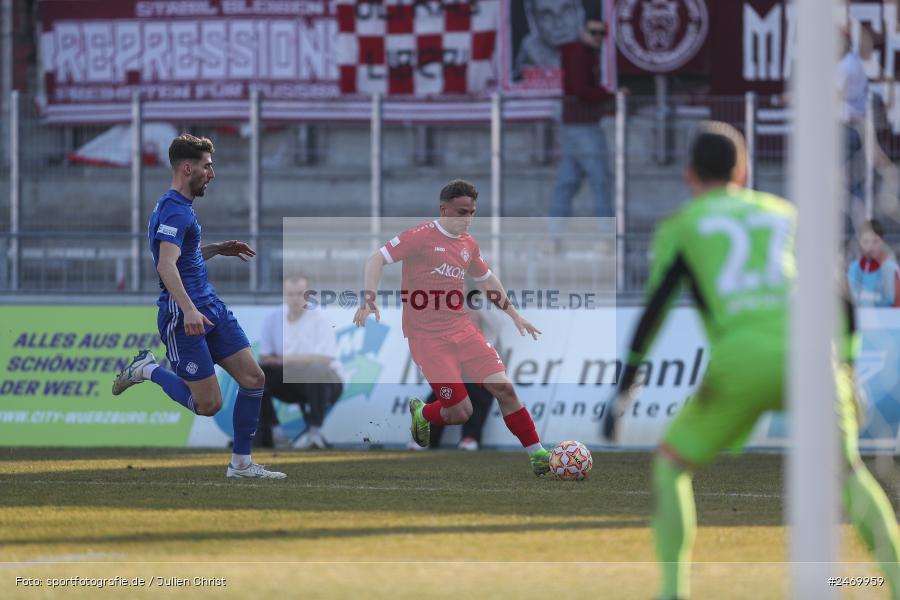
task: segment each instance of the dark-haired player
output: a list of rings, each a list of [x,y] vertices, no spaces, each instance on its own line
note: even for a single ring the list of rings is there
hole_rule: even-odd
[[[618,392],[604,416],[603,434],[614,439],[618,416],[635,391],[636,374],[680,289],[685,288],[692,294],[711,347],[711,358],[702,385],[671,423],[656,454],[653,467],[654,512],[652,523],[663,578],[663,600],[689,597],[688,572],[697,523],[692,484],[692,471],[711,462],[722,449],[742,447],[760,416],[766,411],[783,409],[788,322],[788,292],[795,274],[793,251],[795,209],[785,199],[743,188],[746,178],[746,152],[741,134],[725,123],[707,123],[693,141],[686,180],[695,198],[658,225],[653,244],[651,272],[647,287],[646,308],[634,332]],[[853,392],[851,343],[845,343],[837,376],[837,409],[845,464],[844,499],[850,519],[883,568],[895,599],[900,591],[897,527],[890,501],[862,462],[858,449],[858,421]]]
[[[214,369],[215,362],[228,372],[240,385],[233,413],[234,443],[232,459],[225,474],[229,478],[286,478],[284,473],[269,471],[252,461],[251,449],[258,422],[265,377],[252,354],[247,337],[232,313],[219,298],[209,281],[205,262],[216,255],[236,256],[245,261],[257,253],[245,243],[234,240],[201,246],[201,228],[193,208],[195,198],[203,196],[209,184],[215,176],[212,159],[213,145],[209,139],[183,134],[170,143],[169,158],[173,173],[172,187],[160,198],[150,218],[148,232],[150,249],[159,275],[161,292],[158,301],[158,329],[174,372],[162,368],[149,350],[142,350],[117,377],[111,392],[117,396],[130,386],[149,380],[160,386],[172,399],[198,415],[213,416],[222,406],[220,389]]]
[[[533,471],[539,476],[549,471],[549,451],[542,446],[530,414],[520,401],[499,356],[464,310],[464,281],[467,273],[485,291],[488,298],[502,308],[513,321],[521,335],[529,334],[536,339],[541,332],[518,313],[509,301],[502,285],[482,257],[478,244],[468,231],[476,210],[477,190],[470,182],[454,179],[440,191],[439,218],[408,229],[392,239],[372,255],[365,264],[364,287],[369,301],[363,300],[354,317],[354,323],[361,328],[371,312],[380,320],[380,312],[374,300],[384,265],[402,261],[403,331],[409,342],[410,353],[434,391],[437,401],[427,405],[418,398],[410,399],[409,406],[412,418],[411,433],[415,442],[422,447],[428,446],[431,424],[444,425],[465,423],[473,413],[473,407],[464,384],[464,379],[481,385],[497,399],[506,425],[527,451]]]

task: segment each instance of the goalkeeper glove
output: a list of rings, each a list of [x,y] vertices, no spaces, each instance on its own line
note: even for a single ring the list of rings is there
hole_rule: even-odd
[[[604,439],[610,442],[615,442],[618,434],[618,425],[620,416],[631,401],[636,392],[636,388],[632,388],[625,392],[619,391],[614,394],[607,403],[601,426],[601,434]]]

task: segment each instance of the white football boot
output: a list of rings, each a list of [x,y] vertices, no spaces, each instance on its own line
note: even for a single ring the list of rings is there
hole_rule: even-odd
[[[248,467],[241,469],[235,468],[229,463],[227,470],[226,477],[233,479],[250,478],[273,479],[285,479],[287,475],[281,472],[265,470],[265,465],[261,465],[256,463],[251,463]]]
[[[150,350],[143,349],[134,358],[130,364],[119,373],[114,381],[112,388],[112,394],[117,396],[125,390],[133,385],[138,384],[144,381],[143,370],[145,366],[156,363],[155,357]]]

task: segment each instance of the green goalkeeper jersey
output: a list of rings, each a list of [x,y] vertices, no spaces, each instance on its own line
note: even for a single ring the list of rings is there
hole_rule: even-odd
[[[659,224],[652,246],[650,275],[647,287],[647,307],[635,332],[629,353],[627,375],[642,361],[670,307],[685,287],[691,293],[701,316],[713,356],[734,344],[734,349],[739,351],[749,336],[756,342],[783,346],[787,327],[788,294],[795,272],[793,245],[796,210],[785,200],[770,194],[730,186],[716,189],[695,198]],[[624,388],[632,382],[623,380]]]

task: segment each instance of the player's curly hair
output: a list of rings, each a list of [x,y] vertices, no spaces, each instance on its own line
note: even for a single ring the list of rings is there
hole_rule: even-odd
[[[470,197],[473,201],[477,201],[478,192],[473,183],[460,179],[455,179],[446,184],[442,189],[440,193],[440,202],[448,202],[460,197]]]
[[[197,137],[187,133],[183,133],[174,139],[170,145],[168,152],[170,164],[173,168],[185,160],[198,160],[202,158],[203,153],[214,154],[214,147],[212,142],[209,138],[203,137]]]

